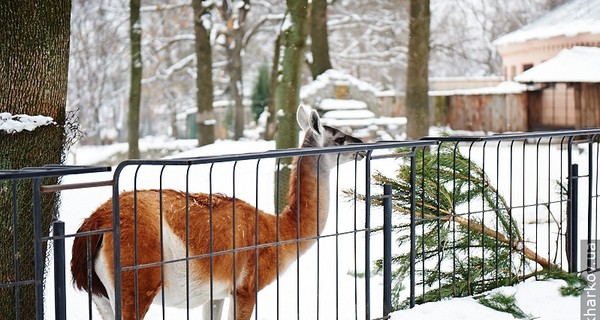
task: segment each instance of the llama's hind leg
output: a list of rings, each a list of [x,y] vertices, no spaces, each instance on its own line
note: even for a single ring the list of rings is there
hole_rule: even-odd
[[[203,307],[203,319],[206,320],[221,320],[222,318],[222,313],[224,301],[223,299],[219,299],[217,300],[209,301],[204,304]],[[212,309],[212,313],[211,315],[211,311]]]
[[[122,316],[123,320],[143,319],[153,301],[161,289],[161,273],[159,267],[152,267],[148,268],[142,268],[138,270],[137,293],[138,291],[137,298],[135,294],[134,271],[128,271],[123,273],[122,283],[123,289],[123,295],[122,299],[123,303]]]

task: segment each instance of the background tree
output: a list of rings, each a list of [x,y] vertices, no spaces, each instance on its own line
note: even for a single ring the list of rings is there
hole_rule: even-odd
[[[311,53],[308,60],[309,65],[313,79],[327,70],[332,68],[332,66],[329,54],[329,47],[327,25],[327,0],[313,0],[311,5],[310,26],[310,47]]]
[[[276,111],[277,109],[275,95],[279,79],[278,80],[280,55],[281,51],[281,32],[277,34],[275,41],[273,58],[272,59],[272,65],[270,75],[270,82],[268,96],[267,106],[268,110],[268,114],[266,126],[265,131],[265,140],[272,140],[275,138],[275,134],[277,125],[277,118]]]
[[[280,149],[293,148],[298,146],[298,135],[299,129],[296,122],[296,111],[299,104],[299,94],[303,56],[305,49],[307,30],[308,0],[287,0],[288,13],[282,25],[281,38],[281,44],[283,52],[281,59],[281,64],[278,69],[280,81],[277,86],[275,98],[277,109],[278,122],[276,136],[276,147]],[[279,188],[280,210],[286,205],[287,188],[289,178],[291,159],[287,158],[282,161],[279,180]]]
[[[17,133],[0,132],[0,169],[19,169],[23,167],[62,163],[64,154],[63,149],[64,128],[67,119],[65,110],[67,87],[71,1],[65,0],[39,2],[25,1],[0,1],[0,76],[0,110],[14,114],[42,115],[52,117],[57,125],[40,126],[37,130]],[[13,224],[12,197],[3,195],[12,194],[13,183],[0,183],[0,241],[0,283],[23,281],[34,279],[32,208],[32,183],[21,181],[16,184],[17,222]],[[32,284],[20,285],[18,289],[0,288],[0,300],[2,318],[7,319],[35,319],[35,290]],[[47,194],[42,197],[42,226],[46,236],[53,216],[57,213],[57,198],[53,195]],[[56,178],[44,183],[57,183]],[[12,245],[16,241],[16,248]],[[17,264],[19,269],[17,278]]]
[[[407,73],[406,92],[407,132],[408,137],[414,139],[420,138],[428,135],[430,123],[428,100],[428,73],[429,51],[430,17],[430,13],[429,0],[411,0],[410,7],[410,32],[408,52],[408,64]]]
[[[141,105],[142,79],[142,68],[143,66],[141,48],[141,40],[142,34],[140,14],[140,0],[130,0],[130,35],[131,57],[131,77],[129,102],[128,125],[128,135],[129,149],[128,158],[132,159],[136,159],[140,158],[140,154],[138,142],[139,138],[140,109]]]
[[[127,129],[125,117],[127,113],[124,107],[128,98],[128,93],[126,84],[129,80],[129,38],[128,12],[125,7],[121,10],[115,11],[110,10],[114,4],[111,0],[100,0],[96,1],[74,0],[72,4],[71,35],[69,70],[68,110],[77,112],[79,120],[79,126],[85,131],[84,142],[91,144],[107,144],[117,141],[120,136],[125,137]]]
[[[252,95],[252,111],[254,118],[254,120],[258,120],[260,116],[265,110],[268,104],[269,92],[269,69],[267,64],[263,63],[259,69],[258,78],[255,84]]]
[[[203,4],[210,1],[200,0],[192,0],[194,15],[195,46],[196,62],[196,94],[198,114],[197,123],[197,139],[200,146],[213,143],[215,139],[213,104],[213,91],[214,89],[212,75],[212,48],[210,38],[209,30],[212,25],[210,18],[210,6]]]
[[[336,69],[348,73],[377,87],[403,92],[405,85],[406,64],[408,39],[408,16],[409,0],[377,0],[364,2],[348,1],[335,1],[328,5],[328,19],[327,23],[331,62]]]
[[[246,28],[246,19],[250,6],[249,0],[222,1],[222,5],[218,7],[222,18],[225,24],[223,32],[225,39],[224,43],[227,59],[227,73],[229,77],[229,84],[228,89],[231,99],[234,103],[234,131],[233,140],[239,140],[243,135],[245,120],[243,101],[242,62],[241,54],[244,42],[243,40]]]

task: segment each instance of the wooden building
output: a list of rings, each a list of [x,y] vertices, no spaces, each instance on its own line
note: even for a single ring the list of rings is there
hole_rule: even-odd
[[[574,47],[570,49],[564,49],[556,56],[530,69],[515,77],[515,80],[527,84],[529,88],[528,95],[528,113],[530,129],[565,128],[581,128],[600,127],[600,47]]]

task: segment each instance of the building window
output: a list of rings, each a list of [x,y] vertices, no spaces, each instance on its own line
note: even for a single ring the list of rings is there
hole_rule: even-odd
[[[533,66],[534,65],[530,63],[528,64],[523,64],[523,72],[527,70],[532,68]]]

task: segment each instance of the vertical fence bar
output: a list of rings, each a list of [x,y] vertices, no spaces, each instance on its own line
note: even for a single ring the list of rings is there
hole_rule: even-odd
[[[34,256],[35,278],[35,299],[36,319],[43,320],[43,279],[44,267],[42,243],[42,230],[41,207],[41,178],[35,178],[33,184],[33,213],[34,235]]]
[[[20,268],[19,247],[19,232],[13,232],[13,256],[15,257],[13,261],[14,273],[14,279],[21,279],[19,268]],[[18,230],[18,211],[17,192],[18,194],[17,185],[17,180],[12,180],[12,204],[13,218],[12,225],[14,230]],[[16,285],[14,290],[15,298],[15,319],[20,319],[20,286]]]
[[[411,213],[410,214],[410,269],[410,298],[410,308],[413,308],[415,305],[415,290],[416,284],[415,280],[416,268],[416,222],[416,198],[415,194],[416,172],[416,148],[414,148],[411,157],[411,166],[410,189],[410,202],[411,200],[410,209]]]
[[[371,179],[371,162],[372,150],[369,150],[365,158],[366,162],[365,167],[366,174],[365,181],[366,179],[365,188],[366,197],[365,216],[365,285],[365,319],[371,319],[370,312],[370,243],[370,215],[371,201],[370,197],[371,191]]]
[[[124,166],[123,162],[115,171],[114,178],[112,203],[113,207],[113,260],[114,286],[115,293],[114,302],[115,320],[122,320],[122,298],[121,263],[120,240],[120,218],[119,214],[120,210],[119,195],[119,182],[120,174]]]
[[[53,235],[54,239],[53,243],[54,259],[55,303],[55,318],[58,320],[66,320],[66,294],[65,265],[65,241],[64,237],[65,233],[65,225],[63,221],[58,220],[53,222]]]
[[[578,221],[577,223],[578,214],[577,210],[578,204],[578,164],[571,164],[568,179],[568,193],[569,201],[567,205],[567,248],[568,270],[570,272],[577,272],[578,250]]]
[[[592,198],[596,196],[593,193],[593,180],[594,175],[593,174],[594,170],[593,161],[594,140],[595,136],[591,136],[588,145],[588,190],[587,205],[588,209],[587,214],[587,236],[586,240],[589,245],[592,240],[593,210],[592,208],[593,204]],[[591,252],[592,248],[588,245],[586,252],[587,257],[586,262],[586,266],[580,266],[589,272],[591,272],[591,266],[593,263],[593,254],[596,254]]]
[[[389,183],[384,185],[383,208],[384,213],[383,230],[383,242],[384,240],[383,249],[384,247],[383,258],[383,316],[387,317],[392,310],[392,300],[391,296],[392,284],[392,273],[391,269],[392,265],[392,187]]]

